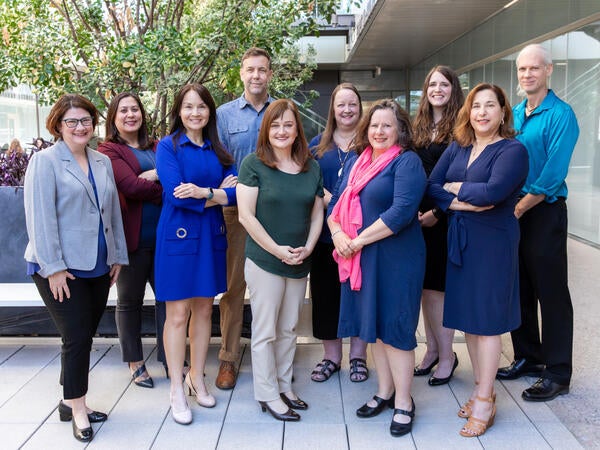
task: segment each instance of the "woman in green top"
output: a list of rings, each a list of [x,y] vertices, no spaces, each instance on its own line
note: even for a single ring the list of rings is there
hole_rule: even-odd
[[[252,364],[255,396],[264,412],[268,410],[275,419],[296,422],[301,417],[292,409],[307,409],[308,405],[291,390],[292,366],[296,345],[296,328],[300,307],[305,296],[307,277],[310,267],[310,256],[320,234],[323,220],[323,186],[320,168],[311,156],[306,142],[297,107],[291,100],[281,99],[270,104],[265,113],[258,138],[256,153],[248,155],[242,162],[238,176],[237,195],[239,219],[249,234],[246,245],[245,278],[249,289],[252,313]]]

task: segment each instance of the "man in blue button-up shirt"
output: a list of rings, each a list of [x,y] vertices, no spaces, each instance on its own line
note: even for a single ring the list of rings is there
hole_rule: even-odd
[[[237,170],[245,156],[255,151],[260,126],[266,109],[273,98],[269,96],[268,89],[272,74],[270,55],[265,50],[253,47],[247,50],[242,58],[240,73],[244,86],[244,92],[241,97],[217,108],[217,125],[221,141],[234,157]],[[243,309],[246,286],[244,278],[244,250],[247,233],[239,223],[237,207],[223,207],[227,233],[228,246],[227,253],[227,282],[228,290],[220,300],[220,323],[222,342],[219,354],[220,366],[215,386],[221,389],[232,389],[235,385],[237,377],[236,362],[239,356],[240,340],[243,321]]]
[[[517,137],[527,148],[529,156],[529,173],[522,191],[522,197],[515,207],[515,215],[519,220],[521,233],[520,250],[520,280],[521,326],[511,333],[515,360],[510,366],[499,369],[497,379],[514,379],[524,375],[539,376],[538,380],[521,394],[524,399],[530,401],[547,401],[568,392],[572,371],[573,311],[567,280],[567,209],[565,201],[568,193],[565,181],[571,157],[579,134],[579,129],[574,112],[568,104],[558,98],[548,86],[547,82],[553,68],[549,52],[539,45],[529,45],[522,50],[516,59],[519,85],[526,96],[525,100],[513,108],[515,129],[518,133]],[[538,323],[538,301],[541,309],[542,327],[541,341]]]

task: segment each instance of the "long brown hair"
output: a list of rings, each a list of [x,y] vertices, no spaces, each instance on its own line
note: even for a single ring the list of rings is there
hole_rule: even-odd
[[[318,146],[315,147],[315,152],[320,159],[325,152],[334,148],[333,134],[337,127],[337,122],[335,118],[335,98],[338,92],[344,89],[349,90],[355,93],[358,99],[359,109],[359,119],[362,118],[363,110],[361,97],[356,87],[351,83],[341,83],[334,88],[331,95],[327,120],[325,128],[323,132]]]
[[[464,101],[464,97],[457,74],[449,66],[439,65],[432,68],[427,75],[424,81],[422,89],[422,94],[417,112],[413,122],[414,140],[416,148],[422,148],[427,146],[432,142],[438,144],[451,142],[452,138],[452,134],[455,122],[459,111]],[[433,109],[428,99],[427,92],[431,78],[435,72],[439,73],[450,82],[452,88],[449,101],[445,106],[443,115],[436,127],[437,131],[432,141],[432,131],[434,127]]]
[[[118,94],[112,99],[107,112],[105,141],[110,142],[127,145],[128,144],[120,135],[115,123],[115,119],[118,111],[120,101],[130,97],[134,99],[140,110],[142,117],[142,122],[139,130],[138,131],[138,144],[140,149],[149,149],[152,145],[149,138],[146,115],[144,107],[138,95],[130,92],[124,92]]]
[[[516,134],[515,130],[512,128],[513,120],[512,110],[507,96],[503,89],[496,85],[485,83],[480,83],[473,88],[467,96],[465,102],[458,115],[454,132],[454,137],[456,141],[460,146],[465,147],[472,144],[475,140],[475,135],[474,130],[470,122],[470,115],[475,95],[480,92],[485,90],[489,90],[493,91],[503,111],[503,119],[498,130],[498,134],[503,138],[513,138]]]
[[[173,104],[170,113],[170,128],[169,132],[172,136],[173,148],[177,150],[177,143],[182,133],[186,133],[180,114],[181,109],[185,95],[192,90],[196,92],[209,109],[209,118],[207,124],[202,130],[202,137],[209,140],[221,164],[225,166],[231,166],[234,162],[232,155],[227,151],[220,141],[217,129],[216,120],[216,108],[215,103],[210,93],[206,87],[198,83],[184,85],[175,96]]]
[[[398,138],[397,144],[405,150],[411,149],[413,143],[412,138],[412,129],[409,115],[398,103],[391,99],[382,99],[375,102],[361,120],[356,135],[354,150],[360,155],[370,144],[368,138],[368,131],[372,116],[376,111],[386,109],[392,110],[396,119]]]
[[[257,142],[256,155],[266,166],[273,168],[277,168],[277,158],[271,145],[269,138],[269,133],[271,125],[274,121],[282,117],[285,112],[289,110],[293,113],[296,123],[297,135],[292,145],[291,156],[294,162],[301,167],[301,172],[306,172],[309,168],[309,162],[312,158],[307,144],[298,109],[293,101],[286,99],[280,99],[271,103],[266,110],[261,125]]]

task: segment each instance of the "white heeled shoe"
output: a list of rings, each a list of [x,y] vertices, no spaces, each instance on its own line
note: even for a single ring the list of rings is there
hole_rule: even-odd
[[[192,413],[187,403],[187,400],[184,395],[185,409],[176,412],[175,406],[173,400],[173,395],[174,394],[170,393],[170,399],[171,411],[173,419],[177,423],[183,425],[189,425],[192,421]]]
[[[197,403],[201,406],[207,408],[213,408],[216,404],[216,399],[212,394],[208,393],[205,395],[201,395],[195,387],[191,379],[190,373],[188,373],[185,379],[185,383],[187,386],[189,391],[189,395],[194,395]]]

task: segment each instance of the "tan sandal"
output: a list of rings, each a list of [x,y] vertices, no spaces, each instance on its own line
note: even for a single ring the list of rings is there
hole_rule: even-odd
[[[468,419],[471,416],[472,412],[473,403],[474,403],[473,399],[469,399],[466,403],[462,405],[457,414],[460,418]],[[497,393],[493,392],[492,397],[492,398],[495,403],[496,399],[496,394]]]
[[[464,427],[460,430],[459,434],[464,437],[477,437],[483,435],[489,427],[493,426],[496,413],[496,408],[495,401],[493,397],[487,398],[483,398],[476,395],[476,400],[492,403],[492,409],[491,414],[488,420],[479,419],[475,417],[470,416],[467,422]]]

